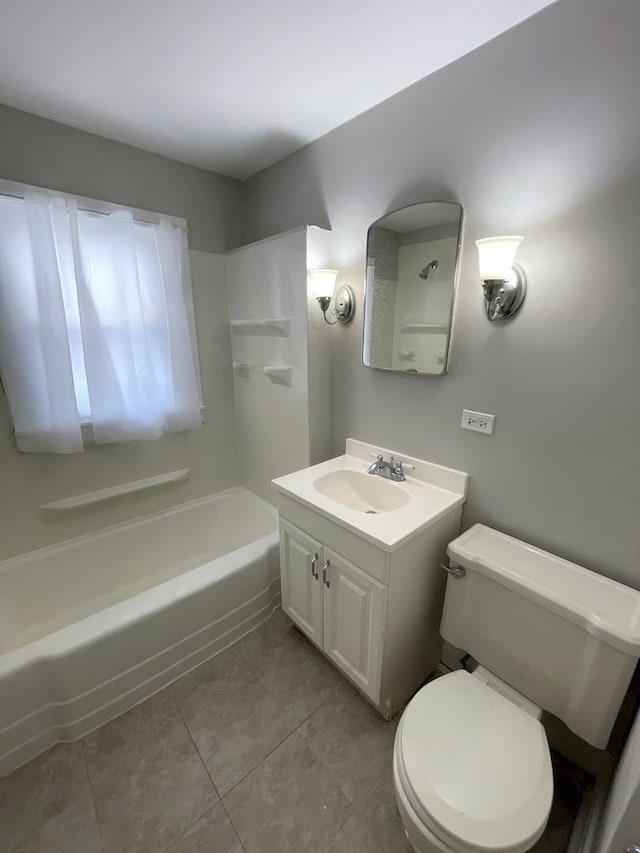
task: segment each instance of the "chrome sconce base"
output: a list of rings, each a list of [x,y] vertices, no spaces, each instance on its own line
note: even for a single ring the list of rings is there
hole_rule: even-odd
[[[526,294],[527,284],[525,272],[519,264],[513,264],[511,275],[509,279],[487,279],[483,281],[486,313],[489,321],[507,319],[513,316],[523,304]]]
[[[355,297],[352,288],[348,285],[342,285],[336,292],[334,300],[335,305],[331,312],[334,318],[333,322],[327,319],[327,314],[331,301],[331,297],[327,296],[316,297],[322,311],[325,322],[329,325],[334,325],[337,323],[346,324],[350,322],[353,317],[355,310]]]

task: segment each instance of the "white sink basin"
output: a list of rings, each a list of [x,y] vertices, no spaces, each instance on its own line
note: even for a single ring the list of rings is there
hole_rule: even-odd
[[[460,507],[465,501],[468,474],[401,454],[407,472],[405,481],[395,482],[367,472],[372,460],[382,453],[384,457],[399,456],[396,451],[347,439],[345,454],[273,480],[278,493],[278,502],[281,507],[290,499],[303,504],[326,518],[389,552],[393,551],[409,538]]]
[[[382,479],[378,476],[347,469],[338,469],[325,474],[314,481],[313,485],[319,493],[349,508],[363,513],[374,514],[390,512],[406,505],[411,499],[411,495],[394,482]]]

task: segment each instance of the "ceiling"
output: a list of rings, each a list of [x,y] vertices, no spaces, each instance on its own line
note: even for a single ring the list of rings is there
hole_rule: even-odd
[[[89,131],[241,179],[248,177],[489,40],[549,4],[549,0],[326,0],[83,0],[2,0],[0,36],[0,102]]]

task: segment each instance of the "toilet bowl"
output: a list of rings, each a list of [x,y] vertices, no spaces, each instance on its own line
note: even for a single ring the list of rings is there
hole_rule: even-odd
[[[461,670],[441,677],[422,688],[409,703],[400,721],[395,741],[393,770],[396,798],[408,839],[416,853],[524,853],[538,840],[547,823],[553,796],[553,780],[549,749],[538,708],[480,666],[473,674]]]

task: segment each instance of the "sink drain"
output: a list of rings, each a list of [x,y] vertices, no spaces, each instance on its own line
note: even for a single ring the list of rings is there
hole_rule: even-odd
[[[377,514],[377,512],[373,510],[368,510],[367,509],[366,514]]]

